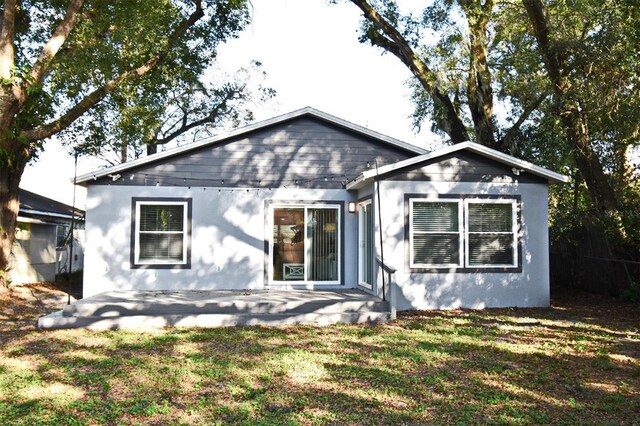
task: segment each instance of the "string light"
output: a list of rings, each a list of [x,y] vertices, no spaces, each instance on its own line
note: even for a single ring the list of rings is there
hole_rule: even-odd
[[[240,179],[227,182],[226,188],[218,189],[218,193],[227,192],[233,192],[234,190],[246,190],[248,193],[253,191],[258,192],[265,190],[271,191],[275,187],[281,187],[285,189],[290,189],[293,185],[297,188],[313,188],[315,182],[328,182],[339,183],[343,188],[354,179],[344,174],[330,174],[310,178],[272,179],[267,180],[259,179]],[[159,174],[152,174],[144,173],[144,184],[147,185],[152,182],[157,186],[177,186],[187,186],[190,191],[193,185],[189,182],[197,183],[198,188],[201,184],[204,192],[208,188],[215,188],[217,182],[221,185],[225,185],[225,179],[215,178],[217,179],[198,177],[178,177]],[[134,180],[136,175],[131,173],[128,180]],[[365,166],[370,167],[371,162],[367,161]],[[97,180],[97,176],[93,175],[94,180]],[[148,179],[153,179],[150,183]],[[122,176],[122,180],[126,179]],[[207,185],[210,181],[211,185]]]
[[[296,185],[303,186],[312,183],[321,181],[328,182],[342,182],[351,180],[346,174],[340,175],[333,175],[316,177],[308,179],[299,179],[301,178],[289,179],[256,180],[247,179],[247,180],[240,179],[231,183],[226,183],[237,187],[245,187],[256,188],[259,186],[263,186],[267,188],[273,188],[273,183],[284,186],[289,186]],[[206,187],[216,187],[215,183],[220,181],[216,179],[181,177],[175,177],[157,174],[145,174],[145,182],[149,179],[153,179],[154,184],[161,183],[165,185],[178,186],[177,181],[181,180],[184,186],[193,186],[188,182],[211,182],[213,185]]]

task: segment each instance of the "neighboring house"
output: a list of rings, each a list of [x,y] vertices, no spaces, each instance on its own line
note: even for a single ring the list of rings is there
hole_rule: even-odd
[[[17,230],[10,263],[9,277],[14,284],[21,284],[45,281],[54,281],[58,274],[67,272],[69,268],[70,237],[69,237],[71,222],[75,217],[73,256],[71,266],[73,271],[81,270],[83,266],[84,211],[76,209],[74,213],[73,207],[20,188],[20,203]]]
[[[310,108],[306,108],[215,137],[79,177],[78,182],[88,188],[84,288],[85,297],[112,290],[303,289],[359,289],[380,296],[382,291],[379,257],[396,270],[399,309],[524,306],[549,306],[548,205],[548,183],[565,182],[567,177],[473,143],[461,143],[432,153]]]

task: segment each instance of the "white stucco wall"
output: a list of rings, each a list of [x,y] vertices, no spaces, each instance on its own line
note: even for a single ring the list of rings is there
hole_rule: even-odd
[[[343,201],[344,234],[342,250],[344,254],[344,287],[355,287],[357,280],[357,215],[346,212],[346,203],[371,192],[371,187],[364,188],[357,194],[341,190],[276,189],[255,191],[237,190],[219,192],[212,188],[157,187],[119,186],[91,186],[88,192],[87,206],[84,297],[111,290],[250,289],[264,289],[264,242],[270,231],[265,229],[265,200],[297,201]],[[382,222],[385,262],[398,269],[395,276],[400,289],[398,309],[437,309],[500,307],[514,306],[525,307],[549,306],[549,285],[547,184],[528,184],[417,182],[385,181],[381,184],[382,202]],[[442,273],[419,273],[407,271],[405,257],[405,223],[404,199],[406,194],[474,194],[519,195],[521,199],[522,272]],[[192,245],[190,269],[130,269],[131,222],[131,197],[179,197],[192,199]],[[374,238],[376,249],[380,253],[378,228]],[[377,200],[374,199],[374,217],[378,224]]]
[[[86,242],[84,284],[84,297],[111,290],[194,290],[217,289],[264,289],[264,241],[270,231],[265,229],[265,200],[300,201],[326,200],[331,201],[354,201],[356,195],[343,190],[279,189],[254,191],[224,189],[220,192],[215,188],[160,187],[138,186],[96,186],[88,187],[85,236]],[[192,199],[191,269],[130,269],[131,220],[131,205],[133,197],[176,197]],[[354,287],[356,282],[356,246],[357,218],[355,214],[349,214],[343,204],[344,232],[342,251],[345,255],[343,287]]]
[[[397,269],[395,277],[400,289],[398,300],[398,309],[442,309],[500,307],[544,307],[549,305],[548,209],[548,193],[546,183],[520,183],[422,182],[382,181],[380,188],[383,197],[381,210],[384,245],[384,261]],[[418,273],[409,271],[405,259],[405,194],[452,194],[471,195],[476,194],[519,195],[521,199],[522,272],[498,272],[459,273],[454,271],[444,273]],[[378,229],[376,229],[376,245],[379,252]],[[377,210],[375,216],[378,223]]]

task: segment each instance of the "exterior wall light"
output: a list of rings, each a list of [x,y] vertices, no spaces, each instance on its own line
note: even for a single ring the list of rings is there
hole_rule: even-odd
[[[348,205],[348,212],[351,213],[355,213],[356,211],[356,203],[354,202],[349,202]]]

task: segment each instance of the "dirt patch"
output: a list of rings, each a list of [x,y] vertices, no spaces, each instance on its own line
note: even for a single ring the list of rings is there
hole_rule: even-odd
[[[0,287],[0,327],[0,331],[5,332],[18,329],[34,328],[38,317],[62,309],[67,303],[68,296],[56,284],[46,282],[23,285],[15,285],[8,288],[4,287]],[[76,300],[74,297],[70,297],[72,302]]]

